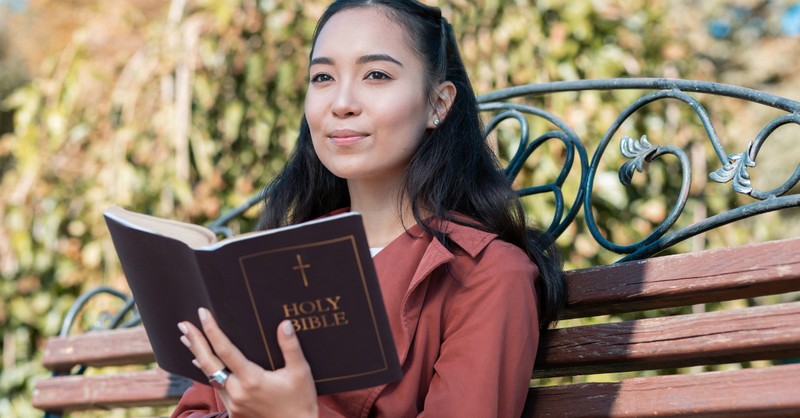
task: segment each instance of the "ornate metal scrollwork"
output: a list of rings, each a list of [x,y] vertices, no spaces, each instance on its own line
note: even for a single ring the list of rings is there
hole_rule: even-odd
[[[750,157],[749,149],[748,151],[736,154],[730,154],[728,157],[728,163],[724,164],[721,168],[709,174],[710,178],[715,181],[721,183],[732,181],[733,188],[736,192],[749,195],[752,191],[750,176],[746,167],[755,167],[756,163]]]
[[[513,110],[550,121],[561,133],[549,132],[529,145],[526,137],[521,139],[517,153],[509,164],[507,173],[515,175],[523,164],[517,159],[526,158],[538,147],[537,141],[561,137],[568,149],[575,149],[582,158],[580,188],[576,202],[583,202],[583,216],[590,233],[598,244],[618,254],[628,254],[619,261],[646,258],[690,237],[736,220],[775,210],[800,206],[800,195],[786,195],[800,180],[800,164],[784,183],[771,191],[763,192],[753,188],[748,169],[755,166],[759,150],[769,136],[779,127],[791,123],[800,125],[800,102],[746,88],[702,81],[661,79],[608,79],[559,82],[520,86],[497,91],[477,98],[483,111]],[[625,135],[620,142],[621,153],[631,160],[622,164],[619,170],[620,183],[629,186],[636,171],[643,172],[649,163],[664,155],[673,155],[680,161],[682,182],[676,202],[665,220],[645,238],[631,245],[620,245],[609,241],[601,232],[592,209],[593,188],[600,161],[611,140],[629,117],[647,104],[664,99],[673,99],[688,105],[698,117],[722,166],[708,175],[712,180],[723,183],[731,182],[734,190],[759,200],[710,217],[683,228],[670,232],[687,203],[692,175],[689,159],[684,150],[673,146],[653,145],[643,135],[638,141]],[[595,90],[627,90],[632,89],[653,91],[642,96],[625,109],[610,126],[599,143],[589,165],[584,164],[585,148],[579,137],[559,118],[539,108],[513,103],[508,100],[524,97],[540,96],[560,92]],[[726,153],[708,113],[698,100],[686,93],[699,93],[737,98],[788,112],[767,124],[743,153]],[[564,199],[561,189],[564,179],[560,177],[552,183],[520,189],[520,195],[550,192],[554,194],[557,209],[548,231],[557,238],[574,219],[582,205],[574,204],[567,216],[562,216]],[[573,161],[568,158],[561,173],[568,174]],[[503,116],[502,112],[486,127],[492,129],[498,124],[493,121]],[[527,122],[520,135],[528,135]]]
[[[622,137],[620,144],[620,148],[622,155],[632,160],[623,164],[619,171],[619,178],[621,183],[626,186],[630,185],[635,171],[643,172],[646,164],[652,162],[659,150],[659,148],[650,144],[647,139],[647,135],[642,135],[641,139],[637,140],[627,136]]]
[[[69,335],[70,331],[82,310],[89,302],[101,295],[110,295],[121,300],[123,304],[116,314],[112,314],[104,312],[100,314],[100,320],[88,330],[92,331],[105,329],[126,328],[138,325],[141,321],[135,306],[133,297],[115,289],[104,286],[100,286],[80,295],[71,306],[64,319],[58,336],[65,337]],[[125,322],[125,319],[129,313],[133,316]]]
[[[728,154],[727,160],[721,159],[723,166],[709,175],[712,180],[721,183],[732,181],[732,186],[735,191],[752,197],[761,200],[785,195],[789,191],[800,181],[800,163],[796,168],[794,172],[783,184],[772,190],[765,192],[753,189],[747,167],[756,167],[756,159],[760,149],[767,139],[781,126],[794,123],[800,127],[800,111],[795,108],[794,112],[789,114],[780,116],[769,122],[749,145],[745,152]]]
[[[564,213],[565,205],[562,187],[570,174],[577,154],[580,170],[581,182],[585,180],[588,164],[586,149],[575,132],[562,120],[549,112],[530,106],[512,103],[492,103],[482,107],[482,110],[502,110],[486,125],[485,132],[486,136],[492,131],[503,121],[509,119],[514,119],[520,123],[520,135],[517,149],[504,171],[508,179],[514,179],[518,175],[526,161],[537,149],[550,140],[558,140],[564,145],[565,153],[565,160],[559,174],[553,182],[545,184],[526,186],[516,191],[519,196],[526,196],[552,192],[555,202],[555,208],[553,218],[546,232],[558,237],[564,230],[576,217],[580,209],[579,203],[583,195],[582,190],[578,193],[568,213]],[[543,118],[559,128],[545,132],[532,141],[529,141],[529,126],[524,114],[531,114]]]

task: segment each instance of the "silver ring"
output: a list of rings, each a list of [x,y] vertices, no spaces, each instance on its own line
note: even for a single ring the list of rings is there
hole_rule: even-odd
[[[218,389],[223,389],[227,380],[230,376],[230,372],[227,368],[223,368],[214,373],[207,376],[210,384],[214,387]]]

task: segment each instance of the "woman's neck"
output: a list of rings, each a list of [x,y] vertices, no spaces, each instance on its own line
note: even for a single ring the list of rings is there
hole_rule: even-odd
[[[389,185],[385,183],[379,184],[367,184],[363,182],[348,181],[351,205],[351,210],[358,212],[362,215],[366,234],[370,247],[381,248],[387,245],[406,230],[416,224],[410,206],[404,201],[401,207],[400,184]]]

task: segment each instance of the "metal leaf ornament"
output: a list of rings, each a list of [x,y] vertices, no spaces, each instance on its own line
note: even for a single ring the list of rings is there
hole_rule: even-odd
[[[753,191],[747,167],[754,167],[757,163],[750,157],[749,152],[742,152],[728,155],[729,162],[722,167],[708,175],[714,181],[721,183],[732,181],[732,187],[736,192],[749,195]]]
[[[625,163],[620,167],[619,174],[619,178],[621,183],[626,186],[630,185],[635,171],[643,172],[646,163],[650,162],[654,153],[658,150],[658,147],[651,145],[648,141],[646,135],[642,135],[639,140],[626,136],[622,137],[620,144],[620,150],[623,155],[631,160]]]

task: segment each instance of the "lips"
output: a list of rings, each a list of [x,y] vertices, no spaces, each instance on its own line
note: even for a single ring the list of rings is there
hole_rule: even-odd
[[[354,144],[359,142],[369,136],[368,134],[363,132],[347,129],[333,130],[328,136],[333,143],[340,146],[345,146]]]

